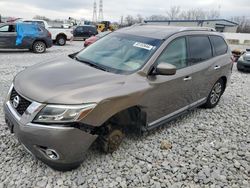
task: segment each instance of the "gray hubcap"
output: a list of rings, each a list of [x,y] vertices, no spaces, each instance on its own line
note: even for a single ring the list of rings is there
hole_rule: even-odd
[[[44,44],[39,42],[40,43],[37,43],[35,47],[36,51],[40,53],[43,52],[45,47]]]
[[[222,90],[222,86],[221,83],[216,83],[216,84],[213,89],[211,93],[210,100],[210,101],[212,105],[216,104],[219,100],[221,95]]]
[[[59,42],[60,45],[63,45],[65,42],[66,41],[62,38],[60,38],[58,42]]]

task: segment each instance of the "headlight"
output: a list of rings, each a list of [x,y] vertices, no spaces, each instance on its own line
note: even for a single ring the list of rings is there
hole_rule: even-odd
[[[97,105],[94,103],[90,103],[92,104],[76,105],[48,105],[43,108],[37,115],[33,121],[33,122],[42,123],[64,123],[75,122],[80,120],[87,116],[94,108]]]

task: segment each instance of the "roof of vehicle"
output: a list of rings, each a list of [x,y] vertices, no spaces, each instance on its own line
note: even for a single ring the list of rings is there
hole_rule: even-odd
[[[77,26],[75,27],[92,27],[97,28],[93,25],[79,25]]]
[[[137,24],[139,25],[134,25],[130,27],[123,28],[115,32],[117,32],[129,34],[140,36],[148,37],[152,38],[161,39],[165,39],[172,35],[176,33],[187,31],[196,31],[211,32],[215,32],[215,29],[211,28],[203,27],[184,27],[170,26],[158,24]]]
[[[45,20],[35,19],[21,19],[19,20],[23,22],[28,21],[41,22],[47,22]]]

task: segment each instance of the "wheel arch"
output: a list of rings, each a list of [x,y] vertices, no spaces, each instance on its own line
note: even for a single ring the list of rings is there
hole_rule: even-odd
[[[142,128],[146,125],[146,114],[139,105],[135,105],[122,110],[116,113],[107,120],[102,126],[104,126],[107,124],[111,124],[115,126],[122,127],[127,132],[141,132]]]
[[[33,44],[34,46],[35,42],[39,42],[39,41],[44,43],[46,46],[47,49],[48,47],[47,42],[43,39],[36,39],[32,42],[32,46],[31,46],[33,49]]]
[[[224,85],[223,92],[223,94],[225,90],[227,85],[227,77],[226,76],[222,76],[220,79],[222,80]]]
[[[63,36],[67,41],[67,37],[65,33],[60,33],[56,35],[56,39],[57,41],[58,37]]]

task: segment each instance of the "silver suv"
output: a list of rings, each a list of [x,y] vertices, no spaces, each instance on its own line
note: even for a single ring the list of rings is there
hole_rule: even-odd
[[[65,170],[76,168],[83,160],[86,151],[96,139],[101,147],[105,152],[112,152],[117,149],[125,135],[128,131],[139,132],[147,131],[160,126],[193,108],[200,106],[212,108],[217,105],[229,81],[232,70],[231,52],[222,35],[210,29],[202,28],[185,28],[144,24],[122,29],[110,34],[78,53],[57,60],[53,62],[38,64],[27,69],[16,76],[10,89],[4,106],[6,121],[11,131],[14,132],[24,147],[39,159],[56,169]]]

